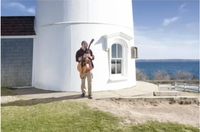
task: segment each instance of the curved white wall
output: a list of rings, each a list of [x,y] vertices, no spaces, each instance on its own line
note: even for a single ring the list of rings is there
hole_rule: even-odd
[[[42,0],[37,0],[37,8],[36,15],[37,19],[36,23],[38,27],[50,24],[60,23],[65,22],[96,22],[121,25],[128,27],[133,28],[132,4],[132,0],[62,0],[54,1]]]
[[[91,46],[95,56],[93,75],[94,73],[93,84],[93,91],[106,90],[118,89],[130,87],[136,85],[135,68],[135,60],[131,59],[130,46],[134,46],[133,27],[132,0],[70,0],[48,1],[43,1],[37,0],[37,7],[35,24],[35,28],[37,36],[34,50],[35,56],[34,61],[35,59],[35,87],[43,89],[61,91],[80,91],[81,82],[77,68],[77,63],[75,60],[76,51],[81,47],[81,41],[85,40],[89,43],[92,38],[96,39]],[[127,41],[126,40],[128,48],[125,54],[127,58],[126,62],[127,80],[110,82],[109,73],[109,50],[108,50],[110,43],[108,45],[107,39],[102,36],[118,33],[119,31],[133,38]],[[86,86],[87,88],[87,81]]]

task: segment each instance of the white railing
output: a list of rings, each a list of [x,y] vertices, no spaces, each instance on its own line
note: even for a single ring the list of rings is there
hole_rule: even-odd
[[[200,85],[190,84],[185,83],[181,83],[175,82],[175,88],[174,86],[175,90],[182,89],[185,91],[195,91],[200,92]]]
[[[175,82],[175,84],[173,85],[168,85],[164,84],[166,85],[160,85],[159,83],[158,87],[160,88],[164,88],[178,90],[191,91],[200,92],[200,85],[193,84],[181,83]]]

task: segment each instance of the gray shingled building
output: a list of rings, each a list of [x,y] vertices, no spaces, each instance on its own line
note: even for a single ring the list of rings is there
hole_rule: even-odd
[[[1,19],[1,87],[13,87],[28,86],[32,86],[33,66],[33,49],[35,37],[36,35],[34,29],[34,16],[2,16]]]

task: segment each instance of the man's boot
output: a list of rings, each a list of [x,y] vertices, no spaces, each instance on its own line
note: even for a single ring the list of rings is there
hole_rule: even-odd
[[[92,95],[89,95],[89,99],[93,99]]]
[[[85,93],[82,93],[81,97],[85,97]]]

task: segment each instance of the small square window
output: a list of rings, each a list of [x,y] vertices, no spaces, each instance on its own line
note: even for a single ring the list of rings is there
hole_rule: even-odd
[[[131,47],[131,58],[133,59],[134,58],[138,58],[138,48],[136,47]]]

